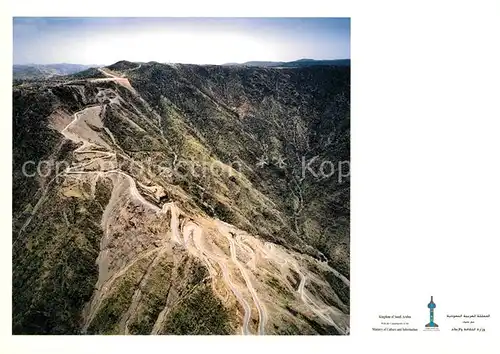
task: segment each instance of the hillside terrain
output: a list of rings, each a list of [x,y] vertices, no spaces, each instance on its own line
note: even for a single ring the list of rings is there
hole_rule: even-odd
[[[30,79],[36,79],[49,78],[54,76],[67,75],[74,74],[79,72],[93,67],[97,67],[97,65],[67,64],[63,63],[61,64],[55,64],[41,65],[37,64],[19,65],[13,65],[13,77],[15,80]]]
[[[341,59],[325,60],[303,59],[287,62],[260,61],[251,61],[243,63],[228,63],[223,65],[230,66],[239,66],[262,67],[288,68],[294,68],[316,66],[350,66],[350,59]]]
[[[14,82],[13,96],[13,334],[349,334],[350,222],[350,70],[348,66],[312,66],[285,68],[120,62],[104,68],[91,68],[73,75]]]

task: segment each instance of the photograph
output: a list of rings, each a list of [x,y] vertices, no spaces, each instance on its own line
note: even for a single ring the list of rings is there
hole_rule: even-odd
[[[12,21],[12,335],[182,335],[349,336],[351,307],[351,188],[351,17],[14,17]]]

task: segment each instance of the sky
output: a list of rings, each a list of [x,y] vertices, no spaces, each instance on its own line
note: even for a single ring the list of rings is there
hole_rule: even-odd
[[[121,60],[147,62],[209,64],[240,63],[248,61],[291,61],[304,58],[317,59],[350,59],[350,19],[346,18],[152,18],[107,18],[103,17],[83,18],[16,17],[13,21],[13,56],[14,64],[39,64],[64,63],[109,65]]]

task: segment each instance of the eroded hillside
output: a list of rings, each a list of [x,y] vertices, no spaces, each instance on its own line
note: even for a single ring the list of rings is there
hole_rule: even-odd
[[[317,166],[323,161],[341,168],[349,161],[349,68],[321,67],[286,69],[123,63],[61,79],[17,84],[14,88],[13,203],[13,333],[88,334],[344,334],[349,332],[349,176],[346,170],[327,173]]]

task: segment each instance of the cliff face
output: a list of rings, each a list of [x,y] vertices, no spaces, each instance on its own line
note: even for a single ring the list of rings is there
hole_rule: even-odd
[[[13,333],[212,334],[345,334],[349,328],[349,67],[319,67],[280,69],[186,65],[140,64],[120,62],[109,67],[64,78],[16,83],[14,87],[13,196]]]

